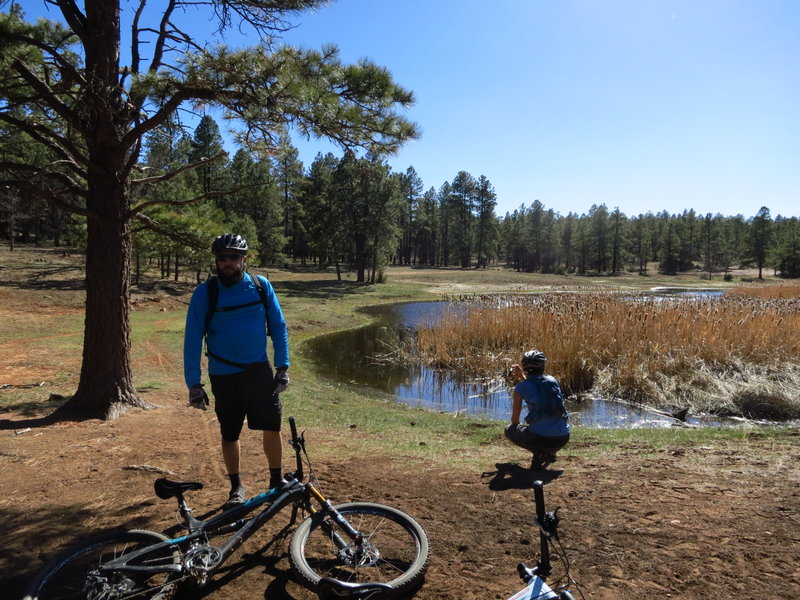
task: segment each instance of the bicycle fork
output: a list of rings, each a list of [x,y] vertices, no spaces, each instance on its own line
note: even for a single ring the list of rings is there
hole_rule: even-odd
[[[350,524],[336,509],[333,504],[320,493],[312,484],[309,488],[311,494],[319,503],[325,516],[322,522],[322,526],[339,551],[338,556],[345,562],[357,567],[362,561],[362,557],[366,554],[364,548],[364,537],[362,533],[354,528]],[[343,538],[334,527],[329,524],[328,520],[334,521],[349,537],[350,541]]]

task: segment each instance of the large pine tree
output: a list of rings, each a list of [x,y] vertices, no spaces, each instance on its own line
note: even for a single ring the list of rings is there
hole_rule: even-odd
[[[154,203],[135,200],[134,187],[172,179],[174,172],[152,177],[139,177],[136,170],[145,135],[187,110],[204,103],[243,123],[239,138],[242,143],[274,146],[288,124],[304,134],[326,136],[346,145],[362,145],[376,151],[391,151],[417,134],[415,126],[395,110],[412,104],[414,96],[394,83],[388,71],[366,60],[354,65],[342,65],[333,46],[319,51],[277,46],[274,41],[295,13],[325,4],[322,0],[224,0],[168,2],[154,15],[143,1],[123,13],[120,0],[85,0],[81,6],[73,0],[46,2],[61,12],[62,23],[43,21],[30,25],[14,3],[10,13],[0,13],[0,120],[7,130],[21,131],[52,154],[55,159],[40,167],[7,157],[2,166],[8,183],[21,195],[41,198],[60,208],[87,218],[86,278],[86,311],[83,360],[78,388],[65,409],[87,417],[114,418],[130,406],[144,406],[133,387],[130,356],[130,313],[131,222],[152,223],[148,211]],[[193,21],[215,20],[220,31],[246,28],[261,42],[255,47],[235,50],[190,36],[188,28]],[[212,157],[204,156],[181,170],[203,166]]]

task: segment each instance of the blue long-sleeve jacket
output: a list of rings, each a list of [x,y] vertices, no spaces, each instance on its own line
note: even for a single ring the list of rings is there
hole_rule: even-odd
[[[218,281],[219,296],[217,302],[217,309],[254,303],[249,306],[229,311],[216,311],[206,331],[206,317],[209,305],[208,282],[199,285],[194,292],[188,308],[184,339],[184,376],[188,387],[201,383],[201,358],[204,335],[208,351],[229,361],[242,364],[248,364],[268,361],[265,307],[249,273],[245,273],[241,281],[229,287]],[[283,314],[276,295],[269,281],[262,277],[261,282],[267,296],[270,336],[273,348],[273,367],[289,367],[288,334]],[[208,374],[219,375],[235,373],[244,369],[226,364],[208,355]]]

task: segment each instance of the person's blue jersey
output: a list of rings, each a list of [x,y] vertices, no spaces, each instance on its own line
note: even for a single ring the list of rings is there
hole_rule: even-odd
[[[567,413],[561,389],[556,379],[548,375],[532,375],[516,385],[515,390],[521,397],[527,409],[525,420],[530,431],[538,436],[556,437],[569,435],[570,431]]]
[[[200,362],[204,335],[209,353],[208,362],[208,373],[214,375],[223,375],[242,371],[243,367],[230,365],[213,357],[219,357],[227,361],[244,365],[267,361],[267,317],[269,321],[269,334],[272,341],[273,353],[272,366],[277,367],[289,367],[288,348],[288,334],[283,314],[275,293],[269,281],[259,276],[267,297],[266,308],[250,274],[246,272],[241,281],[229,287],[218,282],[219,293],[216,308],[206,331],[206,319],[209,306],[208,282],[198,285],[192,297],[187,314],[184,342],[184,371],[186,384],[190,387],[201,382]]]

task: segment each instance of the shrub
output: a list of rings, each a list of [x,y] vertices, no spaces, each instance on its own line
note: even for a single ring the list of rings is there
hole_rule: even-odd
[[[791,399],[782,390],[770,389],[763,389],[759,385],[759,389],[747,388],[735,393],[731,400],[741,416],[750,419],[759,419],[781,421],[800,418],[800,402]]]

